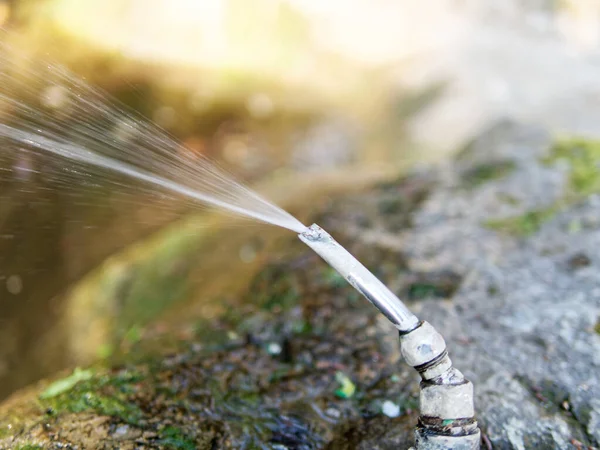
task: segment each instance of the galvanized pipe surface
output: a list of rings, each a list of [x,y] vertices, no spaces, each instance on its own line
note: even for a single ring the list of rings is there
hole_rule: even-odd
[[[401,300],[352,255],[326,232],[314,223],[303,233],[299,235],[300,239],[311,248],[336,270],[358,291],[383,313],[401,332],[408,332],[416,328],[419,323],[418,318],[403,304]]]

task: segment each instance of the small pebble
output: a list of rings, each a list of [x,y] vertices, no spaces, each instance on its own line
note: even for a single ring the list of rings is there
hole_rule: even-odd
[[[113,438],[117,440],[130,440],[139,438],[142,434],[141,430],[129,427],[128,425],[119,425],[115,430],[113,434]]]
[[[273,342],[274,343],[270,343],[267,348],[268,353],[272,355],[278,355],[282,352],[282,348],[280,344]]]
[[[235,340],[239,338],[238,334],[233,331],[228,331],[227,333],[227,337],[231,340]]]
[[[400,406],[391,401],[387,400],[383,403],[382,408],[382,413],[388,417],[393,418],[399,417],[400,413]]]
[[[290,450],[285,445],[279,444],[275,444],[271,446],[271,449],[276,450]]]
[[[114,433],[112,434],[115,436],[122,436],[127,434],[129,430],[129,428],[127,425],[124,425],[117,427]]]
[[[340,411],[334,408],[329,408],[324,412],[330,417],[338,419],[341,415]]]

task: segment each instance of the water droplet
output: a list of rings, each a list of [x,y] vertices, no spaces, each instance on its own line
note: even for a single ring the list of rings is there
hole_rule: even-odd
[[[250,114],[255,118],[265,118],[269,116],[273,113],[274,108],[274,104],[271,98],[267,95],[263,93],[259,93],[251,96],[246,102],[246,106]]]
[[[272,355],[278,355],[282,352],[282,348],[280,344],[274,342],[268,344],[267,349],[268,353]]]
[[[22,291],[23,285],[21,278],[17,275],[10,275],[6,282],[6,287],[9,293],[14,294],[12,295],[17,295]]]
[[[48,108],[55,109],[60,109],[65,107],[68,101],[68,90],[66,87],[58,85],[53,85],[46,88],[42,93],[41,101],[42,105]]]

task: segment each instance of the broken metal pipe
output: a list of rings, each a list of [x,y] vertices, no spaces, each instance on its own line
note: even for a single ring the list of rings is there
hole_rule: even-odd
[[[420,320],[378,279],[325,231],[315,224],[299,235],[300,239],[317,253],[389,319],[399,331],[403,359],[418,371],[422,379],[420,386],[420,415],[415,434],[417,450],[478,450],[480,446],[480,434],[474,414],[473,397],[473,385],[454,367],[448,355],[444,338],[428,323]]]

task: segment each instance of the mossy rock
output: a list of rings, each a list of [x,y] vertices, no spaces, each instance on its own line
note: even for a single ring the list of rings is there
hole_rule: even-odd
[[[564,138],[558,140],[553,147],[549,156],[544,161],[549,164],[559,161],[563,161],[568,164],[569,174],[569,181],[572,194],[579,196],[586,196],[595,193],[600,192],[600,141],[588,139],[576,138]]]
[[[15,448],[38,445],[50,449],[68,445],[83,448],[170,448],[174,449],[253,448],[283,449],[346,448],[351,436],[373,439],[368,432],[374,420],[390,433],[390,448],[407,447],[412,439],[411,429],[415,422],[416,385],[403,375],[408,369],[399,364],[396,332],[367,302],[357,302],[316,256],[304,254],[266,267],[255,278],[252,291],[243,303],[245,307],[198,325],[197,335],[172,354],[151,357],[142,363],[109,368],[99,366],[76,370],[52,382],[46,382],[16,395],[2,406],[0,412],[0,448]],[[387,400],[400,406],[400,417],[394,418],[384,416],[381,405]]]
[[[211,317],[191,314],[191,305],[177,303],[178,313],[165,320],[167,336],[185,328],[193,331],[169,351],[152,351],[140,356],[125,355],[126,364],[82,369],[16,394],[0,408],[0,448],[41,447],[119,448],[372,449],[409,448],[417,415],[418,375],[400,363],[397,330],[291,234],[281,242],[287,251],[270,251],[245,286],[209,300],[219,303],[222,312]],[[499,143],[494,160],[518,159],[514,173],[491,177],[469,190],[458,180],[446,181],[432,172],[410,176],[354,195],[336,198],[316,219],[394,291],[405,295],[410,307],[444,334],[455,366],[475,381],[478,417],[487,441],[495,448],[568,448],[575,445],[598,446],[598,385],[594,382],[593,352],[598,348],[594,258],[574,257],[598,241],[596,206],[587,197],[594,183],[563,183],[572,173],[555,166],[553,149],[545,145],[544,152],[518,160],[520,148]],[[536,189],[524,189],[523,203],[507,205],[512,214],[489,215],[489,200],[505,193],[513,181]],[[564,224],[579,217],[590,224],[574,234]],[[483,156],[475,161],[457,161],[461,173],[485,163]],[[398,407],[398,417],[385,416],[383,403]],[[140,346],[150,339],[148,332],[136,334]],[[557,182],[553,192],[539,180]],[[510,231],[506,234],[490,232],[490,226]]]

